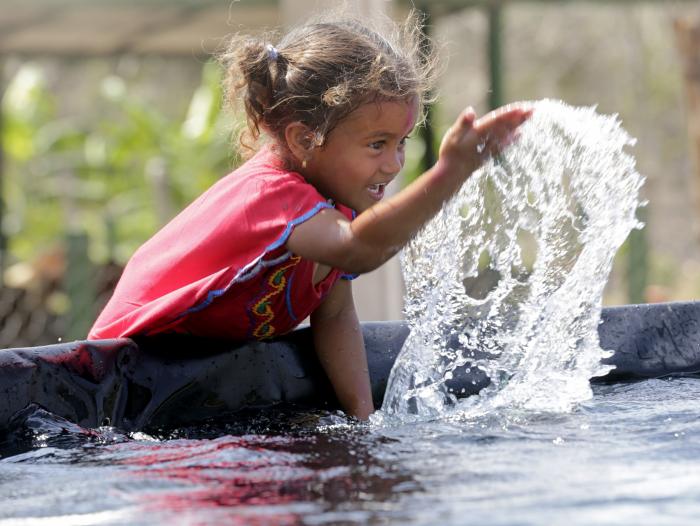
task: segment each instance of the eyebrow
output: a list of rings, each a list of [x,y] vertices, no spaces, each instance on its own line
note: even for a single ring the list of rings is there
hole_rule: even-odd
[[[365,139],[388,138],[399,137],[403,138],[409,134],[403,135],[394,133],[387,131],[378,131],[376,132],[372,132],[365,135]],[[409,132],[413,131],[413,127]]]

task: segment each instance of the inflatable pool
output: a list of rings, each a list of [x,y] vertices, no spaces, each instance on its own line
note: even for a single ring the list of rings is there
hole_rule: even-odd
[[[127,430],[192,424],[247,408],[256,408],[285,403],[321,408],[337,407],[331,388],[315,357],[308,328],[301,328],[278,340],[240,345],[181,336],[73,342],[32,348],[0,350],[0,430],[8,428],[27,411],[38,407],[85,427],[111,425]],[[594,381],[623,381],[700,372],[700,302],[623,306],[604,309],[599,330],[601,347],[615,351],[606,361],[616,367],[607,375]],[[362,324],[375,403],[380,406],[390,371],[408,331],[404,322],[372,322]],[[451,382],[451,388],[467,397],[487,385],[489,379],[478,372],[458,375]]]

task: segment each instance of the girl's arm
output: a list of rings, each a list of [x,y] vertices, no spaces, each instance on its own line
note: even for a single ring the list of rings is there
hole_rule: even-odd
[[[311,315],[311,326],[315,349],[324,370],[330,380],[340,404],[347,413],[360,419],[367,419],[374,409],[363,337],[355,310],[352,294],[351,281],[339,280],[333,287],[323,302]]]
[[[329,209],[321,212],[306,222],[296,226],[287,243],[289,249],[302,257],[352,273],[362,273],[372,271],[397,253],[424,224],[439,211],[445,201],[451,197],[488,156],[497,153],[512,141],[517,129],[532,113],[529,109],[517,105],[496,110],[477,120],[474,111],[469,109],[462,113],[443,137],[437,164],[396,195],[369,208],[350,222],[339,212]]]

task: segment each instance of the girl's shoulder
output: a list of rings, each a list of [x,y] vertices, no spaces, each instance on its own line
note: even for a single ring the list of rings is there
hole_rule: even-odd
[[[266,147],[221,180],[210,189],[213,193],[221,191],[247,195],[250,200],[268,200],[278,194],[298,197],[300,193],[308,196],[312,199],[323,200],[323,196],[297,172],[286,168],[283,161],[268,147]]]
[[[299,173],[286,168],[283,161],[269,148],[264,148],[253,157],[220,181],[211,189],[220,199],[223,194],[235,200],[237,208],[245,208],[250,213],[256,209],[266,214],[274,210],[280,216],[292,220],[309,213],[315,213],[324,208],[337,208]]]
[[[305,182],[302,176],[298,173],[287,168],[285,163],[273,149],[269,146],[265,146],[252,157],[245,162],[232,172],[229,176],[244,179],[279,179],[293,181]]]

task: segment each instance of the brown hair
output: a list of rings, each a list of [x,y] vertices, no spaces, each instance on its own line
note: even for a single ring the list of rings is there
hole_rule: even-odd
[[[246,114],[248,129],[239,140],[245,148],[253,149],[246,139],[258,140],[262,129],[281,145],[285,146],[284,132],[289,123],[299,121],[307,125],[315,134],[315,145],[321,146],[328,135],[341,120],[363,104],[416,97],[419,103],[421,121],[434,76],[436,62],[431,47],[421,33],[422,21],[413,11],[402,25],[387,21],[388,31],[383,31],[351,18],[332,21],[318,21],[295,28],[275,46],[264,38],[237,35],[232,38],[227,51],[220,57],[226,69],[225,86],[227,104],[233,106],[242,103]]]

